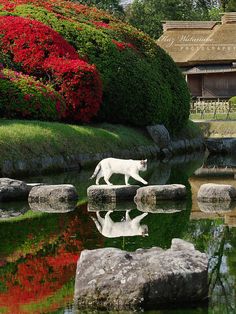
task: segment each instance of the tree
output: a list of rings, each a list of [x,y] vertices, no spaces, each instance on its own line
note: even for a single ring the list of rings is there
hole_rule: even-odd
[[[226,4],[228,0],[221,1],[217,0],[134,0],[132,4],[126,9],[126,15],[127,21],[134,25],[135,27],[139,28],[154,38],[158,38],[162,33],[162,24],[164,20],[204,20],[219,19],[221,10],[222,11],[221,7],[225,8]]]
[[[231,12],[235,12],[236,10],[236,0],[229,0],[227,4],[226,3],[225,11]]]
[[[128,22],[147,33],[153,38],[157,38],[161,35],[162,31],[162,24],[163,20],[190,20],[189,12],[193,11],[193,7],[192,0],[158,0],[160,1],[152,0],[134,0],[132,4],[127,8],[126,13],[126,17]]]

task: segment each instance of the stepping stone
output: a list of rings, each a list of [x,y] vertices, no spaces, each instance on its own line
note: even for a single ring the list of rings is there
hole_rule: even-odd
[[[88,201],[92,203],[111,202],[109,203],[125,200],[133,200],[134,197],[139,186],[137,185],[91,185],[87,190]]]
[[[222,202],[236,200],[236,190],[232,185],[228,185],[211,183],[202,184],[198,192],[197,197],[198,201],[203,202]]]
[[[157,185],[142,187],[138,189],[136,194],[134,200],[136,203],[140,202],[150,204],[157,204],[159,199],[160,200],[176,200],[185,199],[186,197],[186,188],[184,185],[178,184],[172,184],[168,185]]]
[[[51,200],[59,201],[63,202],[74,201],[78,199],[78,196],[76,190],[74,186],[69,184],[63,184],[59,185],[40,185],[34,186],[31,190],[28,198],[29,202],[35,202],[42,201],[40,202]]]
[[[27,200],[29,192],[29,189],[26,183],[22,181],[8,178],[0,178],[0,201],[4,201],[23,200]]]
[[[208,259],[205,253],[198,252],[191,243],[178,239],[173,239],[171,248],[167,250],[155,247],[148,249],[139,249],[134,252],[129,252],[114,248],[107,248],[92,250],[83,250],[77,264],[75,288],[75,292],[74,296],[75,304],[79,309],[93,310],[136,311],[153,309],[158,309],[162,307],[171,307],[189,303],[190,304],[201,302],[207,298],[208,294]]]

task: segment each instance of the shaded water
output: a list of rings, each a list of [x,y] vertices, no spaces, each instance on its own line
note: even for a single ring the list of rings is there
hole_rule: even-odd
[[[0,255],[0,313],[22,314],[35,313],[86,313],[76,310],[73,306],[73,299],[76,264],[82,250],[113,246],[130,251],[141,247],[146,248],[157,246],[169,249],[172,238],[181,238],[194,243],[195,247],[201,251],[207,253],[210,259],[210,298],[208,306],[195,308],[185,308],[147,312],[154,314],[204,314],[208,313],[221,314],[231,314],[236,313],[236,203],[227,210],[223,209],[219,212],[214,208],[202,208],[197,201],[196,195],[200,185],[207,182],[214,182],[231,184],[236,187],[236,180],[231,176],[210,177],[194,176],[194,171],[201,167],[203,163],[203,156],[183,156],[168,163],[153,162],[149,164],[145,179],[151,184],[182,183],[187,187],[188,195],[186,202],[161,204],[158,208],[137,208],[134,203],[117,204],[110,216],[114,222],[122,222],[128,209],[131,218],[141,215],[144,210],[147,214],[140,223],[147,225],[149,236],[145,237],[137,236],[122,236],[115,238],[104,237],[97,229],[91,216],[95,218],[98,208],[87,208],[86,199],[86,188],[94,182],[88,180],[93,170],[83,171],[79,173],[72,172],[53,176],[46,176],[27,179],[27,182],[43,182],[53,184],[69,183],[76,186],[79,196],[79,203],[75,210],[64,213],[51,213],[40,211],[31,211],[27,203],[22,202],[7,204],[0,204]],[[123,184],[124,178],[115,175],[110,181]],[[234,160],[227,158],[227,165],[235,167]],[[210,159],[203,164],[213,167]],[[225,166],[223,157],[218,164]],[[106,208],[99,214],[104,217]],[[214,166],[218,163],[214,158]]]

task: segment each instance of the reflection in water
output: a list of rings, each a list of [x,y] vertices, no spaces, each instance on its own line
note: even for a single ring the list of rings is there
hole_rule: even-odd
[[[30,208],[34,211],[38,211],[50,213],[64,213],[69,212],[74,210],[76,206],[76,202],[59,202],[61,201],[56,202],[56,201],[51,202],[47,201],[49,202],[39,202],[29,203]]]
[[[198,205],[199,209],[203,212],[210,213],[219,213],[233,210],[235,208],[236,204],[235,202],[226,201],[220,202],[202,202],[198,201]]]
[[[134,202],[128,201],[123,201],[118,203],[114,202],[103,202],[105,203],[99,202],[91,202],[89,200],[87,206],[88,212],[105,211],[125,211],[127,208],[132,209],[136,209],[136,206]]]
[[[29,210],[24,215],[8,219],[0,219],[0,313],[9,314],[32,314],[53,313],[90,314],[91,311],[78,312],[72,308],[74,291],[74,283],[76,264],[81,250],[105,247],[114,247],[123,248],[128,251],[133,251],[140,247],[145,248],[156,246],[164,248],[169,248],[172,238],[181,238],[192,242],[198,250],[207,253],[210,259],[211,281],[211,296],[209,308],[160,310],[151,314],[236,314],[235,288],[236,278],[236,233],[235,212],[231,220],[231,228],[226,228],[224,224],[224,217],[220,218],[214,213],[215,219],[190,220],[193,197],[195,193],[193,183],[190,188],[189,178],[198,167],[202,164],[202,160],[183,158],[184,162],[175,160],[165,165],[152,176],[153,171],[163,164],[156,161],[151,163],[145,178],[148,182],[151,176],[154,184],[158,184],[158,173],[162,173],[160,182],[167,184],[180,183],[188,187],[188,197],[186,203],[186,209],[178,212],[165,214],[172,208],[178,209],[177,205],[166,208],[164,213],[151,212],[140,221],[140,227],[144,224],[148,225],[148,237],[137,236],[112,238],[106,238],[98,231],[88,213],[85,205],[78,208],[71,212],[60,214]],[[27,180],[27,182],[44,182],[48,184],[73,184],[79,192],[79,199],[85,200],[87,188],[90,183],[88,179],[92,171],[87,171],[66,173],[59,175],[34,178]],[[116,210],[111,213],[112,221],[117,222],[122,222],[124,214],[116,203]],[[131,220],[140,215],[140,211],[133,210],[128,213]],[[210,214],[201,213],[196,202],[193,210],[205,216]],[[19,201],[13,208],[16,212],[20,212],[21,205]],[[201,178],[201,184],[207,183],[207,178]],[[228,184],[236,184],[236,179]],[[233,215],[233,211],[223,215]],[[227,184],[228,178],[223,182]],[[118,178],[116,184],[120,183]],[[199,186],[195,186],[197,191]],[[131,207],[126,205],[126,209]],[[124,314],[132,314],[128,312]]]
[[[20,216],[26,213],[30,208],[27,202],[22,201],[20,202],[8,202],[0,203],[0,220],[2,219],[6,219],[15,218]]]
[[[187,205],[186,201],[173,201],[163,200],[165,201],[158,200],[156,204],[152,204],[140,202],[137,201],[136,203],[137,207],[138,210],[143,212],[158,213],[173,213],[178,212],[184,210],[186,210],[187,206]]]
[[[118,222],[114,222],[111,218],[110,216],[112,212],[110,210],[106,213],[104,218],[101,217],[99,212],[96,212],[97,218],[91,217],[93,220],[99,232],[104,236],[108,238],[114,238],[124,236],[135,236],[139,235],[144,236],[148,236],[148,226],[143,224],[143,225],[140,224],[141,220],[148,214],[144,213],[132,219],[131,219],[129,214],[131,210],[126,210],[125,217],[126,218],[122,221]]]

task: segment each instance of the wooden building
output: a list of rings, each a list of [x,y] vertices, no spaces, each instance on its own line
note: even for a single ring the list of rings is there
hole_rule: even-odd
[[[166,21],[163,25],[164,32],[157,42],[173,59],[181,69],[186,78],[191,93],[193,97],[208,99],[213,98],[227,99],[232,96],[236,96],[236,11],[223,14],[221,22],[211,21]]]

